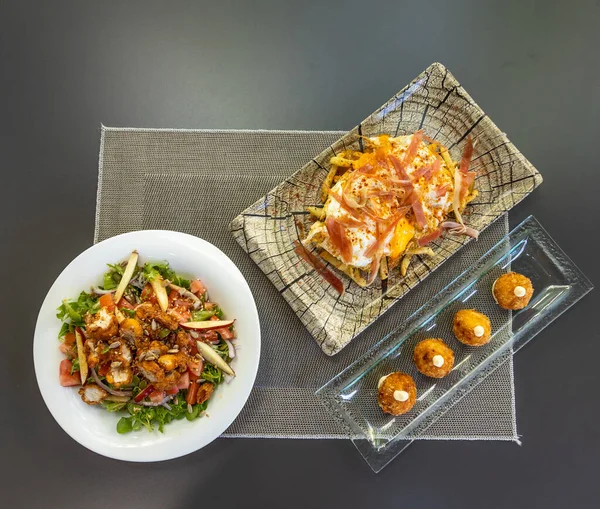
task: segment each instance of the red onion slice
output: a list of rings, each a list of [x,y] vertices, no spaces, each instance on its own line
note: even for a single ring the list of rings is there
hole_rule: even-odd
[[[92,286],[92,290],[94,294],[101,295],[110,294],[115,293],[116,289],[117,288],[110,290],[103,290],[96,286]]]
[[[227,345],[228,349],[228,354],[231,359],[235,358],[235,350],[234,346],[230,340],[224,339],[224,341]]]

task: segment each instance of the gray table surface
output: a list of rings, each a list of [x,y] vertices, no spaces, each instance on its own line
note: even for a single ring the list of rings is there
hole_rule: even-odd
[[[6,395],[0,417],[0,507],[176,508],[209,504],[214,507],[407,507],[412,508],[599,507],[600,485],[597,479],[600,445],[598,396],[600,340],[595,322],[599,293],[594,291],[523,350],[516,358],[517,417],[524,444],[484,442],[418,443],[376,477],[349,442],[222,439],[184,458],[149,465],[118,462],[93,454],[69,438],[53,420],[40,397],[33,373],[32,338],[37,311],[49,286],[68,262],[92,243],[100,124],[116,126],[330,130],[351,128],[433,61],[445,63],[475,99],[544,175],[544,184],[511,214],[512,225],[534,213],[594,283],[598,281],[597,242],[600,67],[598,63],[600,7],[598,2],[384,2],[161,2],[152,0],[132,2],[0,1],[0,233],[0,266],[3,274],[0,382]]]

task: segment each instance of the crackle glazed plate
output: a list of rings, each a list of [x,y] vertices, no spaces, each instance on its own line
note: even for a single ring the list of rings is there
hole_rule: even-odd
[[[307,212],[307,206],[320,206],[321,186],[331,167],[330,158],[347,149],[362,150],[363,138],[384,134],[395,136],[411,134],[420,129],[428,136],[448,147],[453,161],[460,161],[468,136],[476,142],[470,169],[479,172],[474,185],[480,194],[468,205],[465,215],[467,224],[480,232],[532,192],[542,181],[541,175],[482,110],[447,69],[439,63],[434,63],[370,116],[233,220],[229,228],[238,242],[278,289],[327,356],[336,354],[387,310],[470,241],[469,237],[445,235],[430,244],[436,255],[429,257],[415,257],[404,277],[396,269],[385,282],[378,279],[370,286],[363,288],[332,266],[327,266],[344,284],[345,292],[341,294],[294,250],[295,243],[308,231],[313,220]]]

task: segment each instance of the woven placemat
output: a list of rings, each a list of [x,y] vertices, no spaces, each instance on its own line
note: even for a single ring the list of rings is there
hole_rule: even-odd
[[[327,357],[321,351],[276,289],[235,241],[228,230],[230,220],[342,135],[344,132],[292,131],[235,131],[116,128],[102,127],[95,235],[96,242],[125,232],[146,229],[165,229],[185,232],[205,239],[217,246],[233,260],[245,276],[253,292],[261,319],[262,339],[261,361],[255,387],[244,409],[224,435],[228,437],[329,438],[347,438],[345,432],[314,396],[315,391],[406,319],[413,312],[508,233],[508,222],[505,216],[485,230],[477,243],[472,243],[404,298],[372,326],[335,357]],[[517,440],[512,358],[505,362],[417,439]]]

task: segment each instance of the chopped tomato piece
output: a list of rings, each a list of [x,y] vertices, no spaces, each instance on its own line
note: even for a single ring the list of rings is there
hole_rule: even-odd
[[[201,280],[197,279],[192,281],[191,282],[190,287],[190,291],[200,297],[206,293],[206,288],[202,282]]]
[[[220,335],[222,339],[230,340],[235,339],[235,335],[233,331],[231,331],[229,327],[222,327],[224,328],[214,329],[214,331]]]
[[[186,398],[186,403],[194,405],[196,402],[199,385],[197,382],[198,378],[191,371],[189,376],[190,382],[187,393]]]
[[[71,345],[75,344],[76,341],[75,334],[74,332],[68,332],[64,337],[64,344],[69,345]]]
[[[190,298],[186,298],[180,294],[178,290],[172,289],[169,294],[168,297],[170,305],[177,307],[191,308],[194,304]]]
[[[189,321],[191,316],[191,312],[187,309],[183,309],[179,307],[169,309],[169,313],[181,323],[185,323]]]
[[[193,302],[189,299],[183,298],[180,294],[178,290],[172,289],[168,295],[170,312],[180,323],[184,323],[190,320],[191,316],[191,311],[190,311],[193,306]]]
[[[117,304],[118,307],[132,310],[136,308],[128,301],[128,300],[123,297],[122,297]]]
[[[189,373],[186,370],[186,372],[182,374],[178,382],[176,387],[180,390],[184,390],[188,388],[189,387],[190,377]]]
[[[203,369],[203,361],[199,359],[194,359],[192,360],[188,360],[187,364],[190,374],[195,375],[193,376],[199,377]]]
[[[73,345],[69,345],[65,343],[61,343],[59,346],[59,350],[70,358],[74,358],[76,355],[76,350],[74,346]]]
[[[187,310],[191,309],[193,307],[193,303],[190,299],[180,298],[173,301],[173,306],[179,308]]]
[[[100,297],[99,302],[100,306],[104,308],[106,308],[110,311],[113,311],[115,307],[113,299],[112,294],[105,294]]]
[[[72,364],[71,360],[67,359],[63,359],[60,364],[59,369],[59,376],[60,384],[64,387],[74,386],[81,385],[80,375],[80,371],[74,371],[71,375]]]
[[[173,395],[177,394],[179,390],[178,386],[175,386],[165,391],[166,395]]]
[[[163,391],[155,390],[148,395],[148,397],[153,403],[157,403],[161,402],[164,398],[165,396],[165,392]]]
[[[152,287],[148,282],[144,287],[142,291],[141,296],[142,301],[146,301],[151,303],[155,305],[158,305],[158,301],[155,293]]]
[[[217,333],[214,329],[212,330],[207,331],[209,332],[199,334],[200,338],[203,342],[210,342],[210,343],[218,341],[219,338]]]

